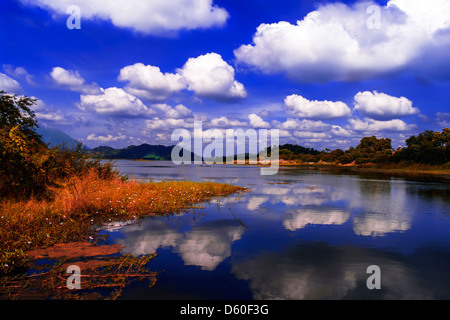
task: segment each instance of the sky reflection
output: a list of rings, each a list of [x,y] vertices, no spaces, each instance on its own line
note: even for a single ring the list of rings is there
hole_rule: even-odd
[[[253,299],[405,299],[450,298],[450,278],[447,274],[450,267],[450,216],[445,208],[449,201],[448,185],[437,182],[420,182],[397,178],[335,174],[315,171],[292,169],[288,175],[286,167],[275,177],[260,177],[258,168],[235,166],[172,168],[168,166],[161,168],[147,167],[147,175],[163,179],[168,170],[178,176],[180,169],[192,180],[232,183],[251,188],[251,192],[214,199],[195,211],[167,217],[151,217],[129,226],[116,226],[111,234],[114,242],[126,246],[123,253],[130,253],[137,256],[161,251],[164,257],[158,264],[168,272],[160,285],[173,296],[177,296],[177,277],[191,277],[194,272],[206,272],[205,276],[195,273],[195,294],[208,300],[218,290],[227,298],[234,299],[236,292],[228,288],[247,286]],[[374,264],[380,266],[382,273],[382,290],[377,292],[366,289],[367,267]]]

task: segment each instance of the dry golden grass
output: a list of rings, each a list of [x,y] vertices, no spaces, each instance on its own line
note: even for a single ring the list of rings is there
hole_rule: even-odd
[[[91,170],[88,174],[81,177],[74,177],[65,181],[60,187],[54,187],[49,189],[51,196],[48,200],[29,199],[20,201],[16,200],[3,200],[0,204],[0,272],[10,270],[27,260],[26,251],[37,248],[49,246],[59,243],[87,240],[97,228],[111,222],[132,220],[151,215],[162,215],[176,213],[189,208],[198,203],[208,201],[211,197],[220,196],[243,191],[242,187],[209,182],[176,181],[160,182],[142,182],[124,179],[119,176],[115,176],[110,179],[101,179],[95,171]]]

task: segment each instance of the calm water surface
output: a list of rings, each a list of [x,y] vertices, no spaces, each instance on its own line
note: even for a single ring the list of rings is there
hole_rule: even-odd
[[[176,166],[169,162],[139,162],[122,160],[116,163],[118,170],[137,178],[152,179],[156,181],[172,179],[187,179],[199,181],[215,181],[249,187],[252,192],[213,200],[200,209],[166,217],[151,217],[141,220],[139,224],[111,227],[109,242],[126,246],[122,253],[137,255],[158,253],[150,268],[161,272],[155,287],[149,289],[145,283],[134,284],[124,291],[123,299],[374,299],[450,299],[450,184],[444,180],[422,181],[400,177],[353,174],[338,174],[324,171],[293,168],[282,168],[276,176],[261,176],[259,168],[244,166]],[[366,268],[371,265],[378,265],[381,270],[381,290],[369,290],[365,284],[369,276]]]

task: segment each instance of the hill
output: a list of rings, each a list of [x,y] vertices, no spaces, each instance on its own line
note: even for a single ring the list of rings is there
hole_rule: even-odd
[[[141,159],[146,160],[170,160],[173,146],[153,145],[145,144],[137,146],[129,146],[123,149],[115,149],[111,147],[105,146],[101,146],[93,149],[88,152],[91,156],[95,158],[112,159],[124,159],[137,160]]]
[[[117,149],[107,146],[99,146],[87,152],[91,157],[101,159],[118,159],[141,160],[171,160],[172,149],[176,146],[151,145],[149,144],[143,144],[138,146],[132,145],[122,149]],[[290,158],[302,155],[317,155],[321,153],[313,149],[295,145],[286,144],[279,147],[280,149],[280,158]],[[187,151],[190,155],[187,157],[192,161],[196,160],[207,161],[217,161],[220,159],[224,163],[239,159],[238,155],[225,156],[221,158],[215,157],[209,159],[194,155],[194,153]],[[250,157],[249,152],[242,155],[247,161]],[[178,150],[178,154],[182,155],[184,151]],[[260,154],[257,154],[253,157],[258,158]],[[268,152],[270,156],[270,147]]]
[[[38,134],[42,136],[42,140],[46,143],[49,144],[49,147],[62,146],[64,146],[70,149],[74,148],[81,142],[79,142],[60,130],[47,128],[39,128],[35,130]]]

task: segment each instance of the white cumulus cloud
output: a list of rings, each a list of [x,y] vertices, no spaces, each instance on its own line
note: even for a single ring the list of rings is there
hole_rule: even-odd
[[[120,141],[124,140],[128,137],[125,135],[120,134],[117,136],[113,136],[110,134],[109,134],[106,136],[98,135],[100,136],[98,136],[94,134],[90,134],[87,138],[88,141],[107,142]]]
[[[13,77],[24,80],[28,83],[32,85],[36,84],[35,83],[33,79],[33,77],[24,67],[18,66],[20,67],[15,67],[12,65],[8,64],[4,64],[3,67],[6,73]]]
[[[53,79],[55,83],[76,92],[80,92],[86,94],[98,94],[100,91],[100,87],[95,83],[90,84],[86,84],[84,79],[81,76],[78,71],[70,70],[65,69],[61,67],[54,67],[50,73],[51,78]]]
[[[380,121],[368,118],[362,120],[358,118],[349,120],[351,129],[355,131],[366,132],[394,131],[400,132],[415,129],[416,126],[408,124],[402,120],[396,119],[385,121]]]
[[[183,76],[186,81],[189,90],[194,91],[197,95],[219,99],[245,98],[247,94],[243,84],[235,80],[235,71],[233,67],[223,60],[223,58],[218,53],[209,53],[195,58],[190,58],[178,72]]]
[[[163,113],[165,117],[170,118],[180,118],[187,117],[192,115],[192,110],[188,108],[181,104],[177,105],[174,107],[172,107],[166,104],[156,104],[151,106],[153,107],[153,108]]]
[[[105,89],[101,89],[101,94],[95,95],[81,95],[80,102],[78,106],[81,111],[93,111],[98,114],[102,115],[119,116],[131,117],[144,116],[148,116],[154,114],[154,110],[150,109],[139,99],[129,94],[120,88],[112,87]]]
[[[289,115],[298,117],[302,118],[313,119],[332,119],[344,117],[351,115],[351,111],[349,107],[344,103],[339,101],[337,102],[325,101],[311,101],[301,96],[293,94],[285,98],[285,104],[287,111]]]
[[[181,30],[186,30],[199,29],[222,26],[225,24],[229,16],[228,12],[224,9],[214,5],[212,0],[197,0],[193,1],[185,0],[173,0],[169,1],[159,0],[144,1],[140,0],[116,0],[112,1],[92,0],[21,0],[22,3],[42,8],[58,15],[67,15],[67,8],[72,5],[80,6],[81,19],[91,20],[98,19],[111,22],[115,26],[122,28],[128,28],[141,33],[147,34],[162,35],[168,33],[172,33]]]
[[[118,78],[121,81],[128,81],[128,83],[124,89],[131,94],[150,100],[163,100],[169,97],[173,93],[182,90],[186,88],[186,84],[182,76],[178,74],[168,73],[162,73],[159,67],[149,65],[145,65],[141,63],[135,63],[134,65],[130,65],[125,67],[120,70],[120,74]]]
[[[122,68],[119,75],[118,80],[128,82],[124,89],[131,94],[147,100],[160,101],[166,99],[175,93],[184,90],[193,91],[196,95],[210,98],[218,100],[226,100],[241,99],[246,97],[247,93],[243,84],[235,80],[235,71],[233,67],[223,60],[222,56],[216,53],[210,53],[194,58],[189,58],[182,68],[178,68],[175,73],[162,73],[159,67],[138,63]]]
[[[413,102],[404,97],[397,98],[383,93],[364,91],[366,92],[360,92],[354,96],[355,104],[355,110],[357,110],[363,115],[374,119],[381,120],[392,119],[405,116],[419,114],[419,109],[413,107]]]
[[[2,90],[6,92],[7,93],[17,93],[21,91],[21,87],[19,83],[14,79],[6,75],[7,74],[0,73],[0,91]]]
[[[331,129],[331,125],[325,123],[319,120],[315,121],[316,120],[311,120],[305,119],[301,120],[293,118],[287,118],[285,122],[280,123],[276,123],[277,127],[280,129],[288,130],[311,131],[327,131]]]
[[[424,53],[430,55],[430,50],[435,50],[450,43],[437,40],[442,31],[450,27],[450,2],[446,0],[392,0],[382,7],[372,1],[359,1],[351,6],[340,3],[322,5],[315,11],[311,12],[295,24],[283,21],[269,24],[264,23],[259,26],[253,37],[253,43],[241,46],[234,51],[238,62],[264,73],[285,73],[290,77],[302,82],[351,81],[382,76],[407,69]],[[366,11],[371,5],[379,9],[379,26],[371,24],[374,17]],[[448,60],[448,56],[441,56],[440,59]],[[426,58],[425,63],[430,62]]]
[[[270,124],[262,119],[261,117],[255,114],[250,114],[248,117],[248,118],[250,122],[250,126],[254,128],[270,128]]]
[[[180,128],[192,128],[194,123],[189,120],[183,119],[177,119],[171,118],[163,119],[156,117],[155,118],[148,120],[145,121],[146,128],[152,130],[168,130]]]
[[[245,126],[248,124],[247,123],[243,121],[235,120],[228,119],[228,117],[223,116],[221,117],[212,119],[209,124],[213,127],[228,127],[241,126]]]

